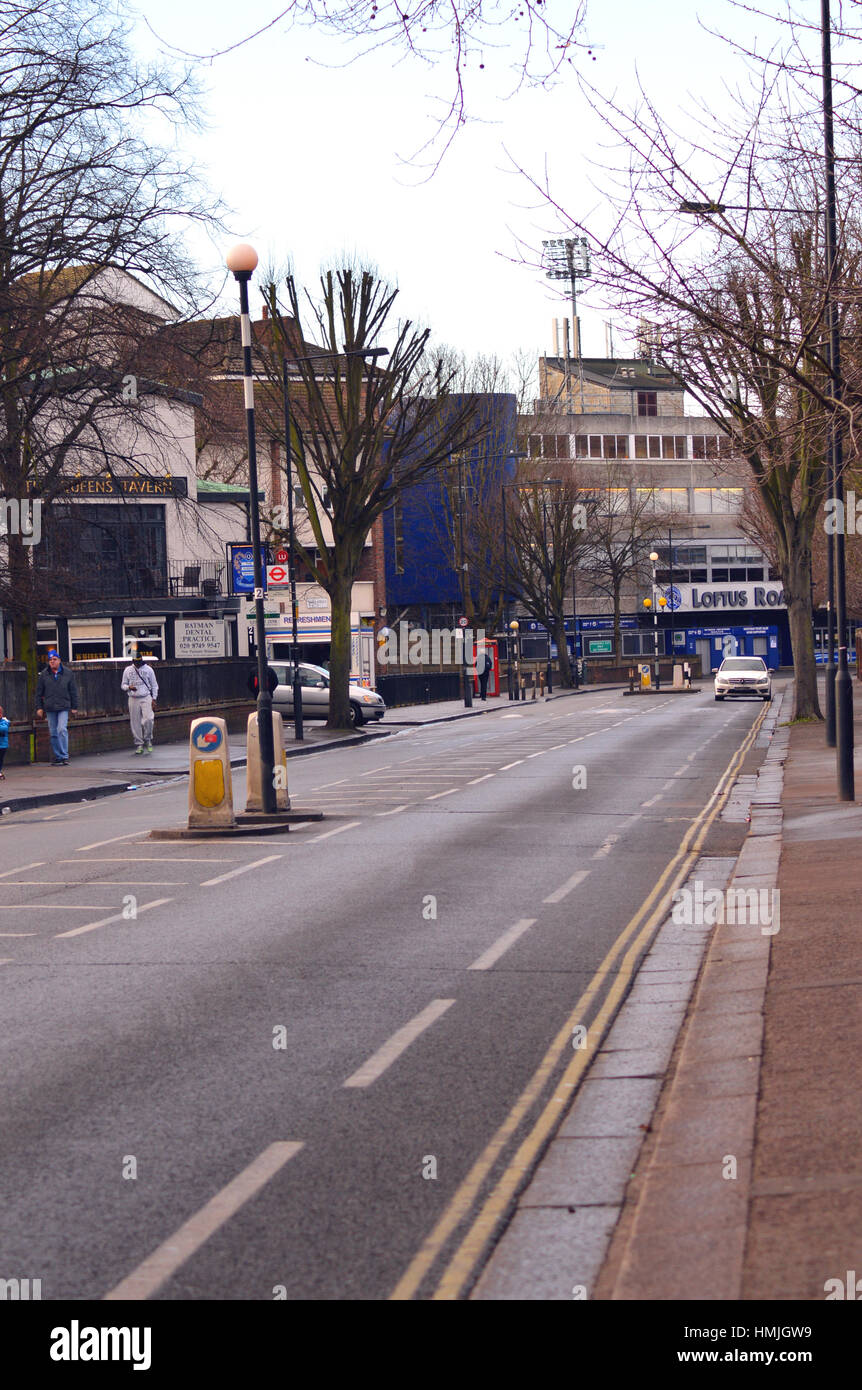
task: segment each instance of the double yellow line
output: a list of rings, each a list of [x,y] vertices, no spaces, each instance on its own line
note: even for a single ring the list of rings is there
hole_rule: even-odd
[[[668,897],[685,881],[700,853],[710,826],[726,801],[738,769],[754,741],[769,707],[765,706],[728,765],[705,807],[687,830],[672,860],[606,955],[517,1102],[468,1173],[391,1294],[392,1301],[412,1299],[452,1235],[471,1212],[484,1182],[544,1089],[590,1009],[622,955],[606,997],[587,1033],[587,1046],[576,1051],[546,1105],[479,1210],[449,1262],[432,1297],[436,1300],[456,1300],[470,1281],[487,1244],[541,1150],[562,1119],[573,1092],[594,1055],[608,1023],[627,988],[641,952],[666,913]]]

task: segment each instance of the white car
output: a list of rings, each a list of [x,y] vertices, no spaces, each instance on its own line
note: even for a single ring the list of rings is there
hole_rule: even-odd
[[[303,717],[310,719],[327,719],[329,714],[329,673],[322,667],[309,663],[301,662],[299,667],[302,696]],[[382,719],[386,711],[385,701],[376,692],[351,683],[348,690],[351,722],[357,728],[367,721]],[[273,707],[285,717],[293,715],[293,668],[290,662],[271,661],[270,666],[278,678],[278,684],[273,694]]]
[[[768,701],[772,699],[771,674],[763,659],[757,656],[736,656],[726,658],[717,670],[714,681],[714,694],[717,701],[723,700],[727,697],[752,696]]]

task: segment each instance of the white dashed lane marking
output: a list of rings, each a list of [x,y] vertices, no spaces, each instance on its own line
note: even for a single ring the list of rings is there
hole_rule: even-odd
[[[113,923],[123,921],[127,922],[137,920],[128,918],[121,912],[94,922],[89,923],[77,928],[56,934],[55,939],[60,939],[78,936]],[[152,901],[137,907],[137,917],[149,910],[173,901],[171,897]]]
[[[203,881],[200,886],[215,886],[269,863],[283,858],[283,854],[274,854],[256,860],[216,877]]]
[[[435,1000],[414,1018],[401,1028],[356,1071],[343,1083],[344,1087],[357,1088],[368,1086],[378,1079],[399,1056],[429,1027],[435,1022],[456,1002],[452,999]]]
[[[583,869],[577,871],[559,888],[543,899],[544,904],[555,904],[561,901],[589,875],[589,870]]]
[[[537,919],[521,919],[500,936],[496,942],[470,965],[468,969],[474,971],[483,971],[491,968],[510,947],[533,925]]]
[[[222,1226],[271,1179],[303,1146],[303,1142],[280,1141],[271,1144],[230,1182],[211,1198],[209,1202],[179,1228],[128,1276],[104,1296],[104,1301],[146,1300]]]

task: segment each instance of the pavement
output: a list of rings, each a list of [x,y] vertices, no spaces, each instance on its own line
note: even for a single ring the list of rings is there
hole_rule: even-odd
[[[510,1220],[472,1293],[473,1299],[718,1300],[817,1300],[859,1297],[855,1271],[862,1273],[862,1112],[858,1104],[857,1059],[862,1048],[862,948],[858,931],[862,805],[837,802],[834,750],[826,750],[822,724],[790,725],[792,687],[776,698],[719,813],[726,823],[745,821],[749,831],[738,857],[707,853],[698,858],[679,893],[663,906],[663,921],[572,1105],[511,1211]],[[690,910],[712,888],[724,894],[724,921]],[[856,696],[856,792],[862,791],[862,713]],[[727,889],[754,891],[758,898],[747,897],[748,914],[731,913]]]
[[[158,721],[152,754],[136,755],[132,747],[73,757],[67,766],[58,768],[48,763],[6,765],[4,782],[0,783],[0,814],[46,806],[85,801],[121,793],[161,779],[188,775],[189,751],[187,740],[158,743]],[[510,705],[505,696],[482,701],[475,699],[472,708],[466,709],[461,700],[398,707],[388,710],[382,721],[367,724],[357,731],[331,731],[322,723],[305,721],[303,742],[294,741],[292,724],[286,722],[287,756],[294,757],[336,748],[353,747],[374,738],[385,737],[403,729],[504,712]],[[246,734],[230,733],[231,766],[238,768],[246,765]],[[558,690],[546,702],[569,697],[581,692]]]

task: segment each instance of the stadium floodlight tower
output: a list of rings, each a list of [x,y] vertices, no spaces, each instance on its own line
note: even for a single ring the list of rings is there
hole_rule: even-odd
[[[582,414],[584,409],[580,330],[577,314],[577,280],[590,276],[590,258],[588,241],[585,236],[571,237],[543,239],[543,259],[547,279],[569,282],[571,296],[573,352],[578,366]],[[571,410],[571,376],[567,341],[566,348],[566,386],[569,406]]]

